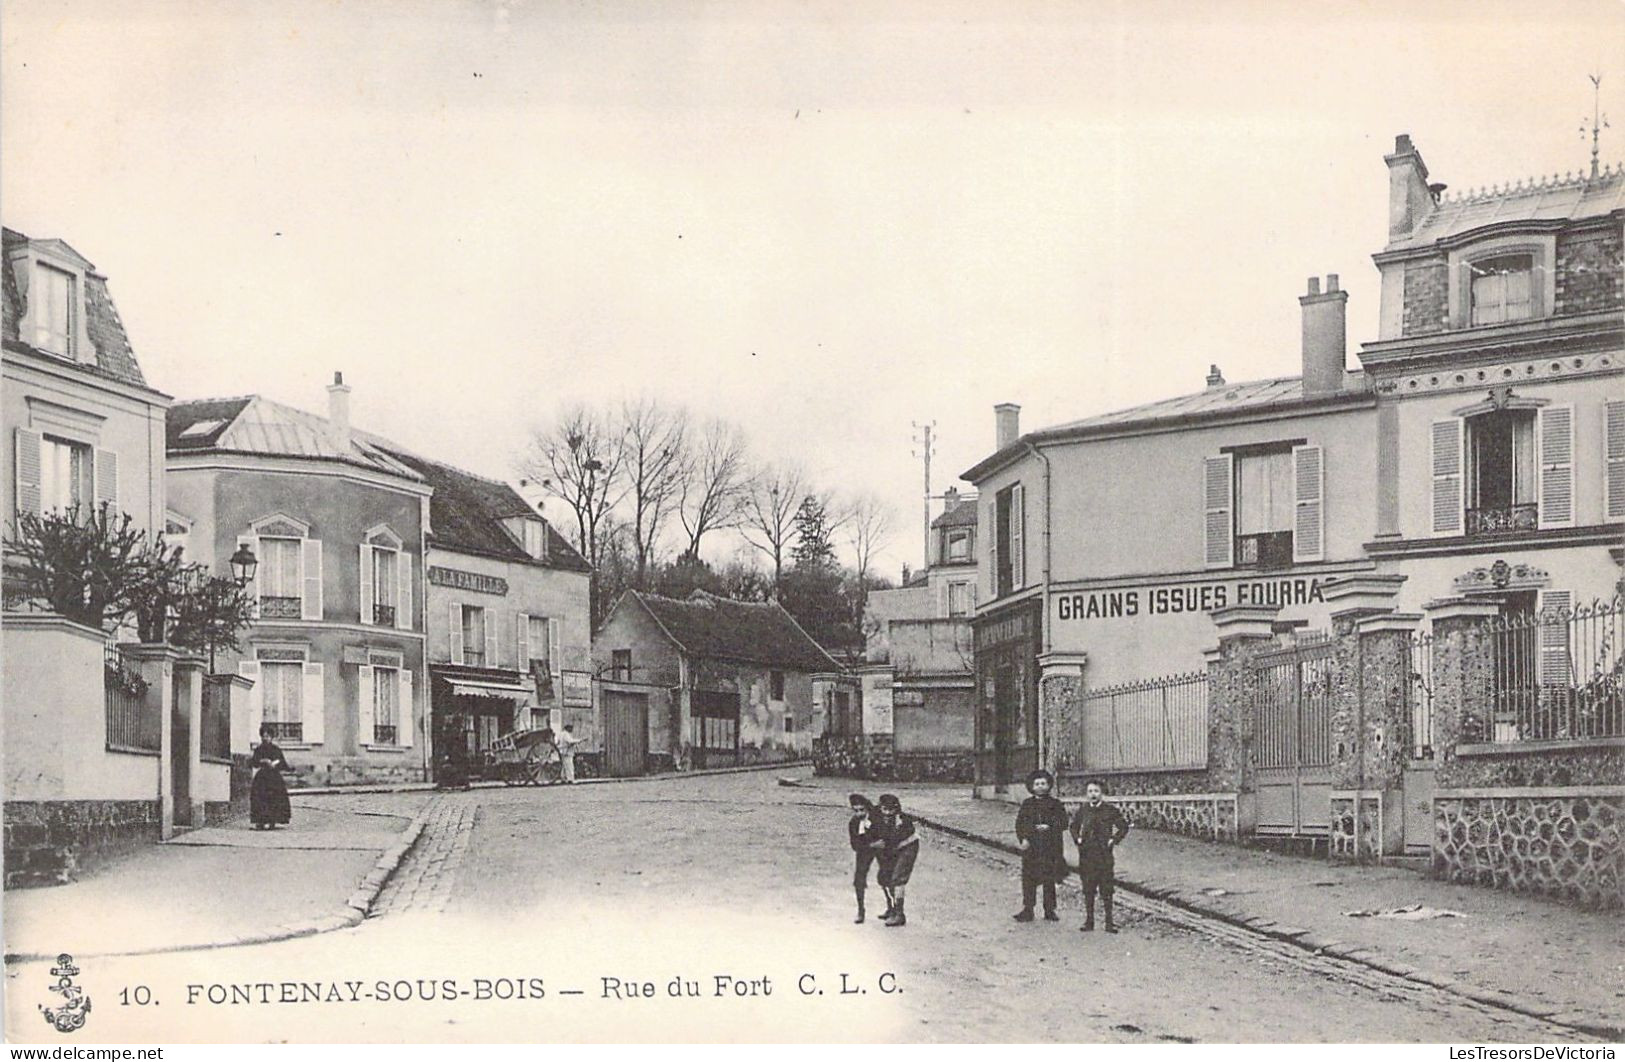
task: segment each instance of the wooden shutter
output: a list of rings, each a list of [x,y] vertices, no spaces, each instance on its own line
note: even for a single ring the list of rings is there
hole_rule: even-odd
[[[494,668],[498,666],[498,656],[499,640],[498,636],[499,618],[498,609],[486,607],[483,611],[485,622],[485,667]]]
[[[1540,604],[1539,674],[1541,686],[1561,687],[1566,691],[1573,681],[1570,671],[1570,654],[1569,639],[1572,598],[1571,591],[1548,590],[1541,593]]]
[[[448,627],[451,663],[462,666],[465,662],[462,622],[462,608],[460,604],[452,603],[450,607],[450,623]]]
[[[1026,585],[1025,570],[1025,519],[1024,486],[1016,483],[1011,489],[1010,498],[1010,552],[1013,589],[1018,590]]]
[[[998,598],[997,519],[997,504],[996,499],[985,506],[986,542],[988,600],[992,600]]]
[[[397,741],[402,747],[413,747],[415,726],[414,685],[414,676],[412,671],[403,667],[399,672],[399,698],[397,726]]]
[[[93,497],[98,512],[105,506],[113,513],[119,513],[118,492],[118,455],[114,451],[97,448],[94,452],[93,475]]]
[[[1613,400],[1607,402],[1605,408],[1605,520],[1625,519],[1625,401]]]
[[[358,745],[370,745],[375,743],[375,674],[373,666],[363,665],[358,668],[358,708],[357,719]]]
[[[951,609],[951,598],[950,585],[946,582],[939,584],[939,601],[938,605],[939,609],[938,613],[939,617],[949,617]]]
[[[325,713],[324,664],[319,662],[305,662],[302,666],[302,740],[308,744],[323,744],[325,737]]]
[[[320,621],[323,617],[323,545],[321,539],[307,538],[301,542],[302,592],[301,619]]]
[[[373,624],[375,599],[374,590],[374,564],[373,547],[362,543],[359,547],[359,622],[368,625]]]
[[[1551,405],[1537,411],[1537,444],[1539,448],[1539,496],[1538,515],[1540,528],[1572,526],[1574,522],[1573,461],[1573,407],[1566,405]]]
[[[248,694],[248,723],[250,747],[257,745],[259,728],[263,718],[263,693],[260,683],[260,666],[257,660],[245,660],[239,662],[237,668],[238,674],[253,681],[253,685]]]
[[[548,633],[548,650],[549,658],[548,662],[550,674],[556,678],[562,673],[562,663],[560,647],[560,620],[551,617],[547,621]]]
[[[396,627],[403,630],[411,630],[413,626],[413,601],[414,567],[412,556],[403,550],[397,553],[397,594]]]
[[[250,601],[251,614],[257,618],[259,609],[258,567],[245,586],[245,592]],[[260,556],[260,544],[258,536],[246,535],[237,537],[237,544],[238,548],[247,547],[263,563],[264,558]],[[255,728],[257,738],[257,722]]]
[[[15,447],[15,490],[14,503],[17,515],[40,514],[43,508],[41,480],[42,476],[42,437],[40,432],[24,428],[17,428],[14,433]]]
[[[1227,568],[1233,566],[1234,536],[1233,497],[1233,454],[1222,454],[1203,458],[1204,564],[1205,568]]]
[[[1293,447],[1294,481],[1294,515],[1293,560],[1299,562],[1323,560],[1324,553],[1324,460],[1322,447],[1305,445]]]
[[[529,643],[529,614],[519,613],[516,619],[516,635],[517,669],[523,673],[528,673],[530,656]]]
[[[1463,422],[1459,417],[1432,422],[1431,431],[1432,508],[1431,531],[1437,535],[1457,535],[1463,533]]]

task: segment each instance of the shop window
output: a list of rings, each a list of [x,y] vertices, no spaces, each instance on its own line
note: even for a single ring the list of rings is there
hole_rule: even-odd
[[[1533,410],[1501,410],[1469,418],[1465,421],[1467,466],[1466,531],[1468,535],[1533,530],[1539,525],[1536,491],[1535,414]]]
[[[1478,326],[1527,319],[1534,315],[1533,260],[1530,254],[1504,256],[1470,263],[1471,285],[1471,325]]]

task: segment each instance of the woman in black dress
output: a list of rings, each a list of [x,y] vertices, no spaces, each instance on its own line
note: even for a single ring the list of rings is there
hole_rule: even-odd
[[[254,771],[250,802],[251,820],[255,829],[274,829],[277,825],[290,823],[291,812],[287,790],[281,772],[290,769],[283,753],[272,740],[273,727],[263,724],[260,730],[261,742],[253,751],[250,764]]]

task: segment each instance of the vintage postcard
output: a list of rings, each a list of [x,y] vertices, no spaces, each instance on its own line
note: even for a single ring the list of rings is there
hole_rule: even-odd
[[[538,0],[10,0],[0,23],[3,333],[4,1038],[14,1044],[697,1042],[1560,1043],[1609,1058],[1624,1014],[1625,533],[1625,7],[1613,2],[1415,4],[927,2],[555,3]]]

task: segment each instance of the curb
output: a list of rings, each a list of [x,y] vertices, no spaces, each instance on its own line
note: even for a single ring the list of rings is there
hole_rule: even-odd
[[[1608,1040],[1625,1039],[1625,1026],[1599,1015],[1529,1002],[1494,989],[1481,988],[1392,959],[1366,947],[1317,937],[1310,930],[1259,917],[1233,914],[1208,905],[1177,886],[1117,878],[1116,885],[1125,891],[1164,902],[1189,912],[1297,946],[1310,954],[1325,954],[1419,984],[1426,985],[1483,1004]],[[914,822],[955,837],[1016,856],[1022,854],[1016,845],[912,813]],[[1069,870],[1076,872],[1076,865],[1068,861]]]
[[[579,778],[573,785],[579,786],[660,781],[811,766],[811,761],[783,761],[772,763],[620,777]],[[383,794],[424,792],[428,793],[460,791],[439,789],[433,782],[415,782],[388,785],[325,786],[304,788],[289,788],[289,797],[355,794]],[[499,781],[470,782],[469,789],[550,789],[566,784],[561,782],[543,786],[511,786]]]
[[[284,923],[272,930],[243,934],[223,940],[163,946],[126,951],[75,953],[82,958],[127,957],[217,949],[279,942],[352,927],[361,923],[369,914],[374,903],[391,876],[419,838],[426,824],[428,808],[426,808],[411,821],[398,840],[379,856],[372,868],[337,912],[295,922]],[[6,964],[55,960],[56,954],[8,953],[2,958]]]

